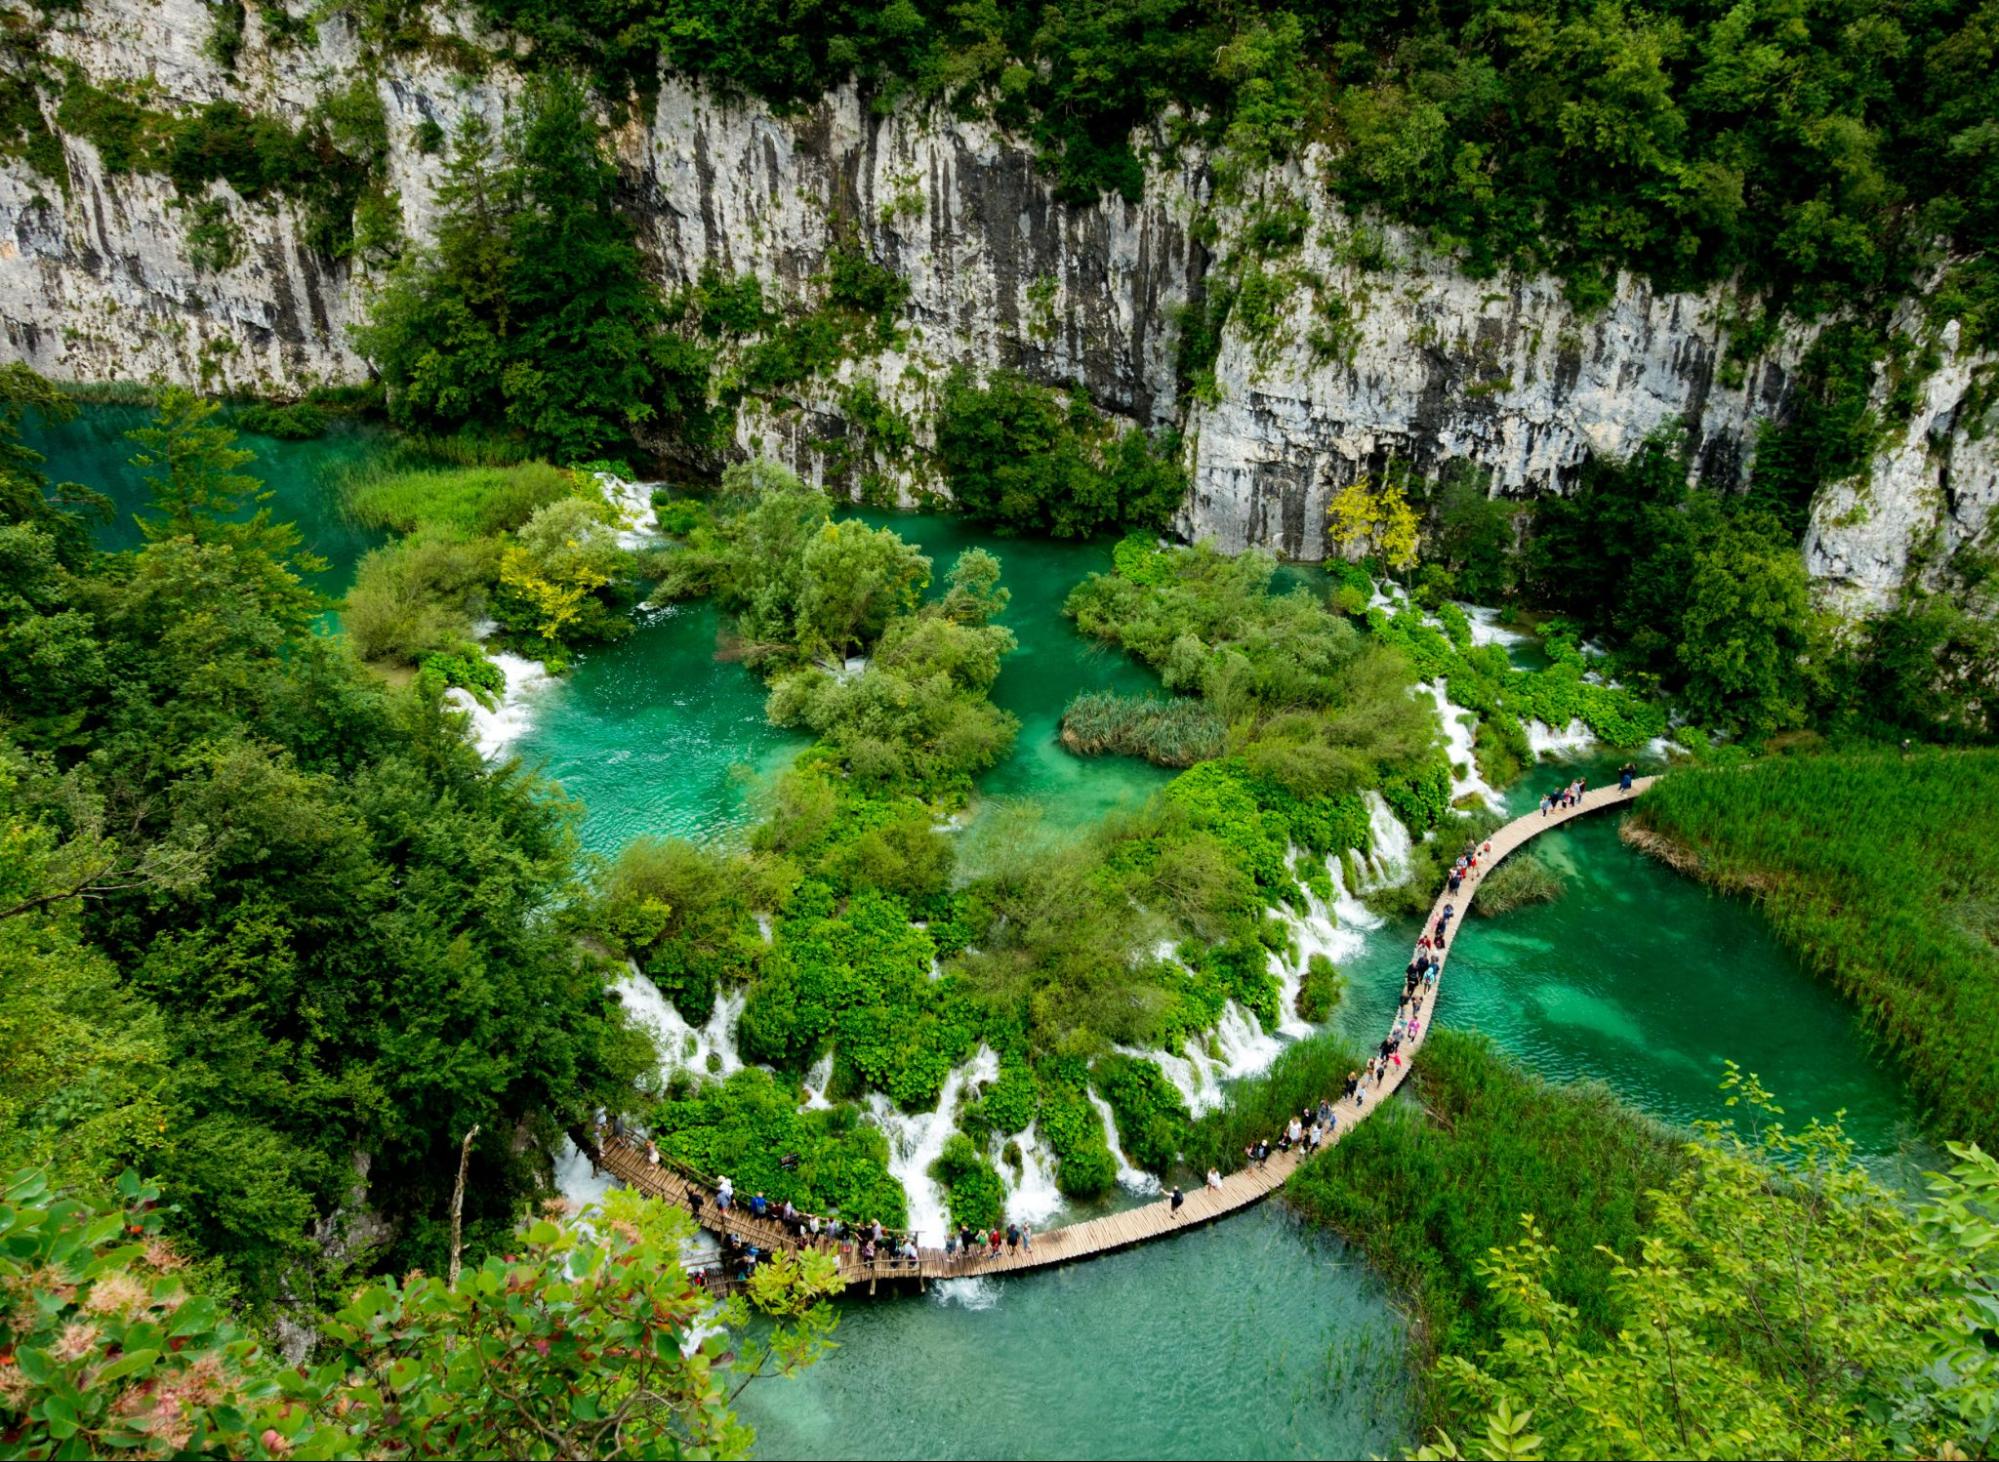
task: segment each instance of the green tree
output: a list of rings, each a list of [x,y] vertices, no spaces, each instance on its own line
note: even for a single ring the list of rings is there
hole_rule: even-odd
[[[1737,725],[1762,735],[1803,723],[1815,624],[1808,579],[1800,555],[1790,545],[1747,524],[1732,523],[1694,557],[1692,578],[1687,585],[1677,654],[1686,675],[1682,698],[1694,716],[1708,725]]]
[[[800,565],[802,576],[798,609],[798,627],[802,643],[811,649],[822,647],[837,659],[879,638],[892,616],[912,610],[930,579],[930,561],[888,529],[851,521],[824,524],[803,550]]]
[[[1975,1149],[1959,1148],[1956,1172],[1932,1182],[1933,1199],[1913,1216],[1859,1166],[1838,1127],[1815,1123],[1794,1134],[1753,1080],[1731,1073],[1730,1084],[1755,1112],[1752,1133],[1707,1123],[1687,1151],[1691,1162],[1666,1190],[1653,1194],[1654,1216],[1635,1253],[1612,1268],[1608,1295],[1619,1320],[1614,1340],[1590,1339],[1577,1326],[1576,1310],[1551,1297],[1545,1279],[1556,1257],[1529,1216],[1519,1242],[1493,1252],[1480,1270],[1504,1318],[1498,1343],[1475,1362],[1452,1355],[1438,1364],[1448,1405],[1487,1419],[1485,1435],[1471,1439],[1474,1455],[1509,1457],[1938,1455],[1943,1446],[1974,1456],[1988,1449],[1995,1430],[1994,1359],[1978,1337],[1988,1332],[1999,1164]],[[1459,1443],[1442,1433],[1419,1456],[1457,1457]]]
[[[607,157],[588,94],[577,80],[559,71],[538,76],[496,156],[486,131],[469,122],[456,140],[435,248],[405,256],[355,338],[388,387],[390,415],[404,425],[451,430],[467,426],[512,432],[562,462],[600,457],[627,448],[636,432],[688,432],[705,445],[708,420],[706,355],[667,332],[664,301],[645,275],[631,225],[616,209],[617,174]]]

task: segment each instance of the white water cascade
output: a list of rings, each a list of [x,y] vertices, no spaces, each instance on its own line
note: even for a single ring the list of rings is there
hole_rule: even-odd
[[[805,1110],[821,1110],[830,1109],[832,1105],[826,1094],[831,1078],[833,1066],[833,1053],[829,1050],[808,1070],[803,1083],[806,1098],[803,1106]]]
[[[630,964],[627,974],[612,984],[612,990],[640,1024],[650,1028],[660,1050],[662,1080],[681,1070],[700,1076],[724,1077],[744,1067],[736,1047],[735,1029],[748,995],[739,989],[719,995],[709,1019],[698,1029],[690,1025],[635,964]]]
[[[1499,623],[1499,611],[1496,607],[1459,604],[1459,608],[1465,613],[1468,622],[1473,646],[1482,646],[1495,644],[1510,648],[1515,645],[1532,642],[1535,637],[1530,633],[1505,627]]]
[[[1597,744],[1596,738],[1579,717],[1558,730],[1539,720],[1530,719],[1524,723],[1528,744],[1536,759],[1570,756],[1586,752]]]
[[[1130,1164],[1120,1145],[1114,1113],[1108,1102],[1093,1090],[1087,1092],[1088,1098],[1100,1115],[1106,1140],[1117,1167],[1116,1180],[1120,1187],[1135,1194],[1156,1195],[1162,1190],[1158,1178]]]
[[[492,652],[486,657],[504,676],[504,686],[493,709],[484,706],[468,691],[457,687],[446,692],[445,702],[469,715],[471,738],[480,755],[488,760],[498,760],[532,725],[534,703],[554,682],[542,663],[506,652]]]
[[[947,1075],[935,1111],[913,1115],[900,1112],[886,1095],[877,1092],[867,1095],[869,1114],[887,1136],[890,1152],[889,1171],[902,1185],[907,1196],[910,1227],[920,1244],[940,1247],[948,1231],[948,1212],[941,1187],[928,1173],[955,1129],[956,1108],[967,1083],[995,1081],[1000,1068],[997,1054],[982,1045],[969,1062]]]
[[[1452,771],[1452,801],[1475,794],[1496,811],[1503,807],[1498,795],[1479,773],[1474,748],[1474,718],[1471,713],[1449,702],[1446,684],[1440,680],[1424,684],[1422,688],[1434,700],[1447,741],[1447,755]]]
[[[1362,881],[1362,890],[1397,886],[1409,876],[1413,841],[1410,834],[1377,790],[1369,789],[1362,796],[1369,809],[1369,825],[1372,849],[1367,861],[1368,875]],[[1363,923],[1363,927],[1374,928],[1380,921],[1370,915]],[[1347,918],[1346,910],[1342,908],[1338,910],[1343,920]],[[1340,870],[1336,867],[1336,879]]]
[[[1064,1200],[1056,1184],[1053,1154],[1041,1144],[1034,1124],[1012,1140],[1022,1158],[1020,1175],[1016,1179],[1009,1165],[995,1153],[993,1161],[1007,1187],[1006,1214],[1010,1222],[1039,1226],[1052,1218],[1062,1208]]]
[[[651,492],[661,484],[625,480],[609,472],[597,472],[595,477],[603,496],[617,514],[619,521],[617,540],[619,546],[628,550],[642,546],[658,536],[658,525]]]
[[[576,1210],[599,1204],[615,1183],[609,1174],[593,1168],[589,1158],[565,1135],[554,1161],[554,1179],[557,1190]]]

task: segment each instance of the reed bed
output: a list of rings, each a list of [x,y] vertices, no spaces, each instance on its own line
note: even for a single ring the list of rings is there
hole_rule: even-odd
[[[1681,770],[1664,779],[1635,810],[1640,830],[1666,841],[1669,860],[1714,886],[1757,899],[1783,940],[1857,1004],[1867,1024],[1901,1060],[1940,1134],[1992,1146],[1999,1141],[1999,749],[1799,756]]]
[[[1220,716],[1201,701],[1183,697],[1174,698],[1095,691],[1077,695],[1065,710],[1060,727],[1063,746],[1080,755],[1122,754],[1140,757],[1161,767],[1184,768],[1225,754],[1227,728]]]

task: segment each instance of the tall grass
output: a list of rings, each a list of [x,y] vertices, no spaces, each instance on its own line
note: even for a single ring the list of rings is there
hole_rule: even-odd
[[[1781,938],[1858,1005],[1866,1022],[1901,1059],[1939,1129],[1947,1136],[1999,1144],[1999,749],[1897,755],[1891,752],[1775,758],[1737,766],[1685,768],[1666,778],[1637,806],[1637,825],[1673,844],[1676,864],[1719,888],[1756,898]]]
[[[1335,1035],[1319,1034],[1289,1045],[1265,1073],[1232,1086],[1227,1105],[1198,1119],[1191,1127],[1182,1154],[1189,1168],[1200,1173],[1211,1167],[1230,1173],[1243,1165],[1245,1147],[1259,1138],[1275,1141],[1290,1117],[1326,1098],[1336,1097],[1347,1074],[1360,1067],[1365,1058]]]
[[[1221,717],[1200,700],[1096,691],[1078,694],[1064,711],[1060,739],[1069,750],[1084,755],[1117,754],[1137,756],[1161,766],[1183,768],[1224,754],[1227,729]]]
[[[1577,1307],[1582,1324],[1607,1337],[1615,1326],[1604,1299],[1614,1254],[1630,1258],[1646,1215],[1646,1192],[1664,1187],[1684,1161],[1674,1132],[1620,1105],[1608,1089],[1596,1084],[1550,1085],[1508,1061],[1483,1037],[1439,1027],[1430,1034],[1399,1096],[1298,1170],[1284,1191],[1298,1209],[1357,1244],[1392,1283],[1414,1297],[1432,1352],[1473,1356],[1496,1338],[1499,1315],[1476,1269],[1490,1249],[1518,1239],[1522,1214],[1532,1214],[1557,1254],[1549,1284],[1557,1299]]]
[[[447,467],[416,465],[400,454],[350,473],[341,484],[346,514],[360,526],[406,532],[428,527],[465,537],[478,537],[520,528],[538,507],[579,491],[575,476],[541,461],[501,467]]]

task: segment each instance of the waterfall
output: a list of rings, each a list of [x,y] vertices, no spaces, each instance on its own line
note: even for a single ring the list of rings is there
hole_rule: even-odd
[[[1533,642],[1535,636],[1528,632],[1505,627],[1499,623],[1499,611],[1496,607],[1459,604],[1469,623],[1473,646],[1499,645],[1510,649],[1514,646]]]
[[[489,709],[461,687],[446,691],[445,702],[468,714],[472,741],[484,759],[495,760],[531,728],[533,703],[554,682],[541,663],[503,651],[490,653],[487,658],[504,676],[504,687],[494,708]]]
[[[748,992],[740,990],[720,994],[708,1020],[698,1030],[690,1025],[634,963],[628,963],[628,973],[612,984],[612,989],[638,1023],[651,1029],[660,1051],[662,1081],[680,1070],[704,1077],[725,1077],[744,1066],[735,1043],[735,1027],[746,1002]]]
[[[1050,1219],[1062,1208],[1064,1200],[1056,1184],[1053,1156],[1040,1142],[1035,1126],[1031,1123],[1027,1129],[1012,1140],[1021,1154],[1022,1166],[1017,1181],[1006,1163],[995,1154],[995,1165],[1007,1186],[1006,1214],[1009,1221],[1039,1226]]]
[[[589,1158],[565,1135],[554,1161],[554,1178],[557,1191],[578,1210],[600,1204],[605,1195],[615,1184],[610,1174],[594,1170]]]
[[[826,1094],[831,1078],[834,1058],[830,1049],[810,1068],[803,1081],[806,1099],[803,1105],[805,1110],[819,1110],[830,1109],[832,1105]]]
[[[949,1229],[948,1210],[941,1187],[928,1172],[954,1131],[957,1102],[968,1082],[991,1082],[998,1077],[999,1057],[982,1045],[970,1061],[947,1075],[935,1111],[913,1115],[901,1113],[884,1093],[868,1093],[867,1102],[871,1117],[887,1136],[890,1153],[889,1172],[901,1183],[906,1193],[910,1227],[920,1243],[940,1247]]]
[[[609,472],[597,472],[595,477],[602,495],[618,516],[617,544],[627,550],[645,545],[658,536],[657,516],[652,501],[652,490],[661,484],[627,481]]]
[[[1472,714],[1449,702],[1446,685],[1442,680],[1426,683],[1422,689],[1431,696],[1440,716],[1447,741],[1447,755],[1452,771],[1452,801],[1475,794],[1497,811],[1502,805],[1496,793],[1479,775],[1474,748],[1474,732],[1469,720]]]
[[[1212,1038],[1222,1067],[1222,1075],[1228,1079],[1238,1079],[1260,1073],[1271,1065],[1283,1048],[1284,1042],[1265,1032],[1255,1014],[1242,1009],[1233,999],[1225,1005]]]
[[[1191,1043],[1185,1054],[1120,1046],[1113,1046],[1119,1053],[1155,1063],[1181,1096],[1191,1115],[1197,1117],[1222,1106],[1224,1098],[1214,1062]]]
[[[1363,888],[1392,887],[1406,880],[1409,874],[1413,842],[1410,834],[1377,790],[1369,789],[1362,796],[1369,809],[1369,825],[1372,849],[1367,861],[1371,875],[1364,880]]]
[[[1161,1190],[1161,1185],[1156,1177],[1130,1164],[1120,1146],[1114,1113],[1107,1101],[1091,1089],[1087,1094],[1090,1101],[1099,1113],[1109,1149],[1117,1165],[1116,1179],[1120,1187],[1132,1193],[1157,1195]]]
[[[1576,718],[1558,732],[1542,721],[1531,719],[1524,723],[1530,749],[1537,759],[1570,756],[1585,752],[1596,745],[1596,739],[1582,719]]]

